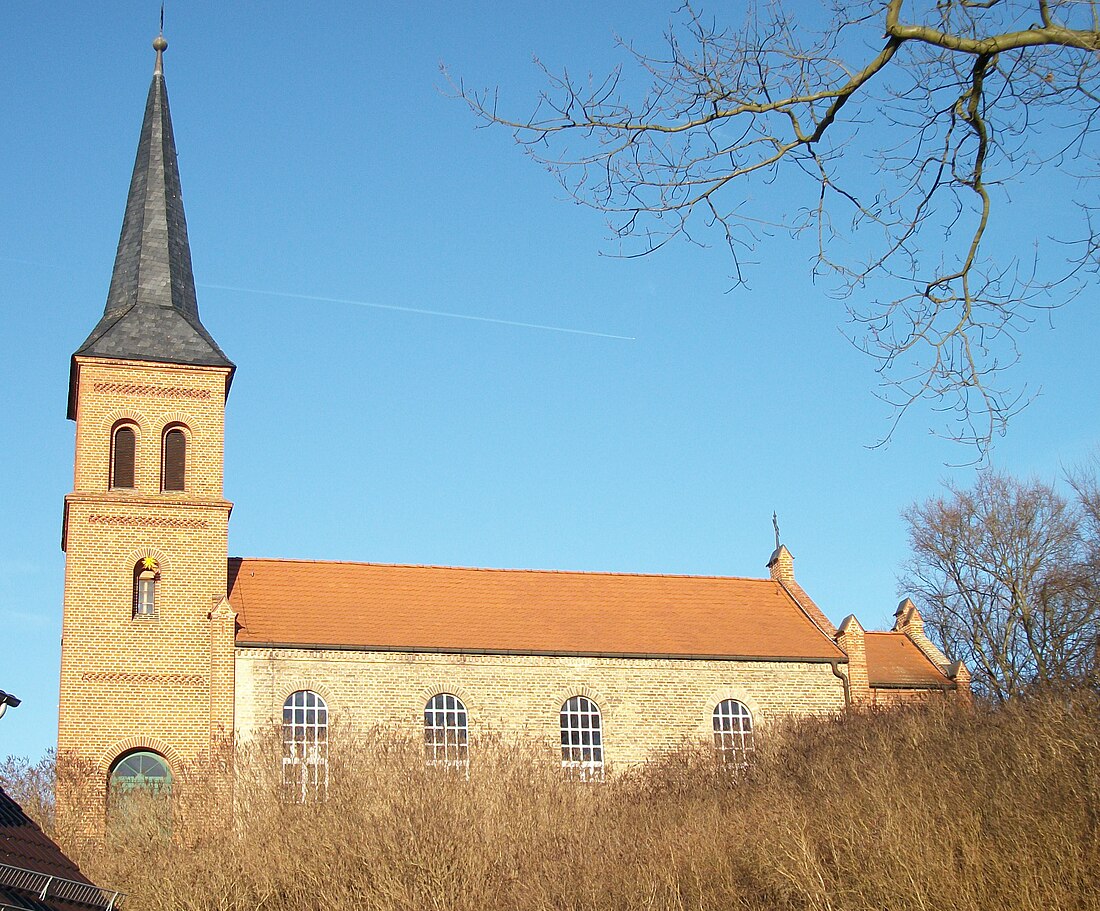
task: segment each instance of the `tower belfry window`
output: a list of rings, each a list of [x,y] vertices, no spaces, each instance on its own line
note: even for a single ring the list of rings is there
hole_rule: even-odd
[[[181,491],[185,489],[187,440],[186,435],[180,427],[173,427],[164,433],[162,464],[162,480],[161,489],[165,491]]]
[[[133,426],[124,424],[115,428],[112,441],[110,488],[115,489],[131,489],[135,488],[136,434]]]

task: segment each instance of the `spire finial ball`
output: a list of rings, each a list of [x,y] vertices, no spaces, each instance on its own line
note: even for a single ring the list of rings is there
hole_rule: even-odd
[[[153,41],[152,47],[158,52],[162,52],[167,49],[168,43],[162,35],[158,35]]]

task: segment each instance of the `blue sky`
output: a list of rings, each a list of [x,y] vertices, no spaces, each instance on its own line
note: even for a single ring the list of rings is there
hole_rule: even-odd
[[[928,433],[932,412],[914,411],[885,449],[868,449],[887,429],[890,411],[873,397],[874,368],[842,336],[844,308],[809,279],[809,248],[781,237],[760,245],[748,288],[731,289],[727,253],[678,245],[642,261],[611,258],[601,216],[567,201],[551,176],[521,155],[504,131],[479,129],[465,106],[447,95],[439,64],[475,85],[501,84],[506,108],[525,113],[542,81],[530,59],[601,74],[616,62],[615,33],[656,47],[672,5],[632,2],[457,6],[437,3],[388,8],[354,4],[168,4],[165,60],[202,320],[238,367],[227,413],[226,496],[236,504],[229,534],[232,555],[490,566],[761,576],[773,543],[770,514],[776,510],[801,583],[835,621],[854,611],[867,626],[886,627],[898,598],[896,574],[907,553],[901,509],[936,492],[943,478],[968,483],[974,469],[945,467],[970,455]],[[63,559],[59,546],[63,496],[71,489],[73,425],[64,418],[69,357],[102,314],[152,64],[156,3],[0,6],[0,174],[0,281],[5,343],[0,365],[0,686],[25,700],[0,723],[0,752],[38,756],[55,741]],[[1087,457],[1096,445],[1097,310],[1088,294],[1028,331],[1015,380],[1039,395],[996,446],[994,465],[1049,478]],[[1009,227],[1060,218],[1056,195],[1040,182],[1004,200]],[[781,208],[800,204],[782,183],[772,187]]]

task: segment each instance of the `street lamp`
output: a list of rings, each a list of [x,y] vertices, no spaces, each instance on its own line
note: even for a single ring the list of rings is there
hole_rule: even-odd
[[[9,706],[16,707],[20,705],[21,700],[13,695],[0,690],[0,718],[2,718]]]

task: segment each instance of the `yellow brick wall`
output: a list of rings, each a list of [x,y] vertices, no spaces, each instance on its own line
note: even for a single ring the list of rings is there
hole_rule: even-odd
[[[79,371],[74,492],[100,493],[108,490],[111,428],[120,420],[129,420],[138,426],[136,492],[114,492],[118,496],[154,496],[172,498],[177,494],[159,492],[161,429],[176,421],[187,425],[189,440],[186,485],[188,498],[222,499],[223,478],[224,414],[226,368],[200,367],[142,362],[76,358]]]
[[[252,648],[236,648],[236,721],[238,736],[246,739],[279,723],[284,699],[296,689],[314,689],[327,700],[333,727],[362,731],[378,725],[422,737],[424,704],[436,692],[451,692],[467,704],[471,739],[487,731],[509,737],[527,737],[551,744],[559,743],[559,711],[563,701],[573,695],[587,695],[600,705],[604,727],[605,759],[609,765],[637,763],[656,751],[694,740],[711,738],[713,709],[720,699],[735,698],[748,705],[757,727],[784,716],[841,711],[844,707],[843,686],[828,664],[707,660],[454,655],[448,654]]]
[[[74,491],[66,497],[64,538],[66,554],[58,753],[96,764],[103,774],[121,751],[141,745],[159,748],[175,763],[199,757],[209,750],[212,729],[232,727],[231,706],[211,697],[212,649],[210,613],[226,593],[228,503],[222,497],[223,433],[226,370],[80,358],[79,368]],[[109,490],[111,429],[122,418],[138,426],[135,490]],[[160,492],[161,433],[166,424],[186,424],[188,439],[185,491]],[[160,565],[155,617],[132,617],[133,568],[139,559],[151,555]],[[219,653],[231,676],[231,650],[223,644]]]

